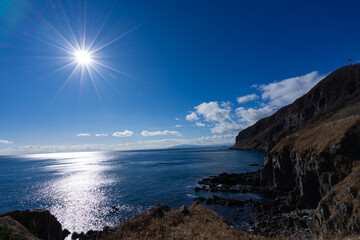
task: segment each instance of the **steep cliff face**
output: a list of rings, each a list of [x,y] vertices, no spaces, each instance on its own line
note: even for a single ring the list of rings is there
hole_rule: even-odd
[[[290,202],[300,208],[315,208],[320,200],[339,182],[351,173],[351,169],[360,159],[360,115],[355,115],[343,119],[335,120],[307,130],[292,135],[285,138],[279,143],[266,155],[264,167],[261,172],[261,182],[265,185],[271,185],[283,190],[291,191],[289,199]]]
[[[328,235],[337,232],[356,234],[360,234],[359,210],[360,154],[360,64],[343,67],[330,74],[316,85],[313,89],[290,105],[283,108],[270,117],[260,120],[255,124],[239,133],[233,149],[267,151],[263,168],[261,172],[261,184],[273,186],[281,190],[289,191],[288,203],[301,209],[316,209],[314,213],[315,225],[315,231],[322,235]]]
[[[320,202],[313,215],[315,222],[315,226],[314,228],[317,233],[325,237],[333,232],[341,232],[343,235],[348,234],[359,236],[360,234],[360,165],[358,165],[353,169],[351,174],[333,188]]]
[[[52,215],[49,211],[37,209],[38,210],[17,211],[13,211],[0,214],[0,227],[5,227],[11,231],[15,235],[21,234],[20,239],[33,239],[56,240],[64,240],[69,233],[69,231],[65,229],[63,231],[61,224],[57,221],[56,217]]]
[[[269,117],[260,120],[252,126],[240,132],[236,138],[236,142],[232,149],[263,151],[268,152],[278,143],[287,136],[305,129],[311,125],[315,125],[327,121],[342,118],[356,114],[360,114],[360,63],[355,65],[342,67],[327,76],[305,95],[298,99],[292,104],[280,109],[276,113]]]

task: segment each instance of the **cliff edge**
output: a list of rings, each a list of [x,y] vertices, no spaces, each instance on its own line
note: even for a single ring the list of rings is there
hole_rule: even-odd
[[[270,151],[274,146],[287,136],[300,131],[325,122],[346,117],[352,115],[360,114],[360,64],[343,67],[333,72],[326,77],[315,86],[306,94],[298,99],[293,103],[280,109],[274,115],[261,119],[252,126],[245,129],[238,134],[236,141],[232,149],[243,150],[261,151],[266,152]]]
[[[356,219],[360,210],[360,198],[357,194],[358,190],[360,158],[360,64],[340,68],[327,76],[307,93],[292,104],[281,109],[271,116],[260,120],[252,126],[240,132],[236,138],[236,142],[232,149],[266,151],[264,166],[261,171],[260,181],[262,185],[275,187],[280,190],[289,192],[287,203],[299,209],[314,209],[315,227],[313,231],[321,235],[331,235],[338,232],[360,236],[360,222]],[[352,193],[348,195],[347,190]]]

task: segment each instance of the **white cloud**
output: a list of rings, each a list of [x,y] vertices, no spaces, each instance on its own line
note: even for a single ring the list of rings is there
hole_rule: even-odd
[[[227,109],[230,109],[232,105],[233,104],[229,101],[225,102],[221,102],[220,107]]]
[[[108,134],[95,134],[96,137],[108,136]]]
[[[270,116],[280,108],[291,103],[306,93],[327,75],[321,75],[316,71],[314,71],[305,75],[282,80],[282,81],[259,85],[253,85],[261,94],[256,94],[254,93],[242,96],[237,98],[237,102],[240,104],[260,99],[257,103],[256,101],[257,107],[248,108],[240,107],[233,111],[231,102],[222,102],[220,103],[216,101],[206,102],[194,107],[197,110],[188,115],[185,119],[194,121],[196,118],[196,126],[204,126],[203,121],[208,121],[207,125],[212,133],[222,133],[239,131],[253,124],[262,118]]]
[[[113,136],[118,137],[128,137],[133,135],[133,132],[128,130],[126,130],[122,132],[117,132],[113,133],[112,137]]]
[[[234,123],[225,122],[221,122],[214,125],[216,126],[210,129],[212,133],[224,133],[237,132],[243,129],[244,127],[244,125],[241,125],[237,123],[233,122]]]
[[[197,115],[202,117],[204,121],[212,122],[216,125],[210,129],[212,133],[217,133],[234,132],[243,129],[243,125],[238,124],[233,120],[233,116],[231,106],[231,102],[223,102],[219,103],[215,101],[210,102],[205,102],[199,105],[194,107]],[[202,122],[195,122],[196,126],[201,127],[207,126]],[[212,126],[212,124],[209,125]]]
[[[0,143],[7,144],[11,144],[14,143],[8,140],[0,140]]]
[[[197,114],[198,114],[204,117],[205,121],[210,121],[223,122],[227,120],[231,119],[232,116],[231,112],[231,108],[227,105],[226,108],[221,108],[218,103],[219,102],[213,102],[205,103],[205,102],[195,107],[196,111],[197,109]]]
[[[262,100],[269,100],[269,104],[273,106],[281,107],[287,105],[291,103],[306,93],[321,80],[327,75],[320,75],[316,70],[312,72],[302,76],[296,77],[291,78],[280,81],[267,84],[257,85],[255,87],[262,92]]]
[[[257,121],[274,113],[274,112],[278,109],[270,106],[264,106],[264,107],[256,109],[254,108],[250,108],[246,109],[242,107],[237,108],[235,111],[237,116],[241,119],[238,121],[247,123],[247,125],[251,125]]]
[[[194,112],[189,113],[191,114],[186,115],[186,120],[191,121],[197,121],[199,119],[196,113]]]
[[[177,128],[183,127],[183,125],[175,125],[176,129]]]
[[[177,131],[171,131],[167,130],[161,131],[145,131],[147,130],[141,132],[142,137],[143,136],[150,136],[167,135],[172,135],[181,136],[181,134]]]
[[[203,124],[205,123],[199,122],[194,123],[196,124],[196,126],[200,127],[204,127],[207,125]]]
[[[250,94],[240,97],[237,98],[237,102],[240,104],[247,103],[245,102],[253,101],[259,99],[259,96],[256,94]]]
[[[177,121],[179,121],[181,120],[177,117],[175,117],[176,122]]]
[[[90,136],[90,134],[88,133],[78,133],[77,136],[84,137]]]

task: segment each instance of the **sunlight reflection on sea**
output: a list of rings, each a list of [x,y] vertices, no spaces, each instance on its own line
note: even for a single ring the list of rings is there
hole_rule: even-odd
[[[105,172],[114,167],[106,163],[114,157],[103,152],[87,152],[83,153],[57,153],[29,155],[26,157],[37,159],[52,159],[51,164],[44,167],[44,171],[49,171],[59,176],[49,182],[40,183],[37,187],[37,191],[38,201],[45,203],[52,214],[55,215],[60,222],[71,231],[83,231],[91,229],[100,230],[105,226],[113,226],[119,223],[119,214],[112,211],[113,202],[111,202],[114,196],[110,188],[116,181],[121,181],[121,176],[116,177]],[[117,205],[119,212],[138,212],[144,209],[140,207],[136,208],[128,204]],[[116,168],[121,168],[121,165],[117,165]],[[115,196],[121,199],[121,195]]]
[[[238,172],[255,171],[260,167],[253,167],[248,164],[263,162],[263,154],[250,152],[230,151],[225,147],[212,148],[174,149],[131,151],[111,152],[84,152],[33,154],[18,156],[0,156],[0,212],[41,208],[49,210],[59,221],[63,227],[73,232],[86,232],[90,230],[101,230],[106,226],[115,226],[132,216],[154,206],[158,202],[171,208],[177,208],[184,204],[189,205],[193,203],[193,198],[200,196],[208,198],[215,194],[211,192],[195,192],[195,187],[199,179],[224,172]],[[220,206],[206,205],[219,214],[234,227],[241,228],[246,228],[246,224],[251,216],[248,211],[238,213]],[[254,193],[223,193],[217,192],[216,195],[244,200],[251,199],[262,199],[262,196]],[[120,211],[113,211],[111,206],[116,206]]]

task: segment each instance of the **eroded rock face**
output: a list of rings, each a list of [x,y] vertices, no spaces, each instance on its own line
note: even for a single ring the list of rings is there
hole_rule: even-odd
[[[302,209],[307,208],[315,209],[320,200],[327,195],[332,188],[334,186],[350,174],[354,163],[360,159],[360,116],[353,116],[347,118],[324,124],[317,127],[289,137],[280,142],[273,150],[266,155],[264,167],[261,171],[261,183],[264,185],[271,185],[281,190],[290,191],[289,201],[297,207]],[[333,146],[340,146],[335,151]]]
[[[352,173],[334,187],[320,202],[313,214],[314,222],[314,232],[325,237],[336,232],[340,232],[345,235],[360,236],[360,199],[356,196],[360,191],[360,164],[353,169]]]
[[[232,148],[240,150],[269,151],[284,138],[290,135],[305,129],[308,125],[320,123],[332,118],[337,119],[360,113],[360,64],[355,64],[351,66],[346,66],[339,69],[330,74],[321,81],[312,89],[306,94],[298,99],[293,103],[280,109],[273,115],[260,120],[252,126],[241,131],[236,138],[236,142]]]
[[[316,154],[305,152],[298,152],[294,153],[283,154],[273,153],[266,156],[265,165],[262,171],[262,184],[267,185],[272,185],[279,189],[287,191],[291,191],[289,199],[291,203],[302,209],[307,208],[315,208],[319,202],[341,178],[341,177],[347,173],[336,172],[333,162],[329,161],[324,162],[322,158]]]
[[[36,240],[40,240],[37,238],[32,234],[22,225],[20,223],[9,216],[3,216],[5,217],[0,217],[0,228],[3,228],[7,230],[7,234],[3,234],[5,233],[0,234],[0,239],[8,239],[12,237],[16,239]]]
[[[56,217],[52,215],[49,211],[45,210],[28,210],[26,211],[13,211],[0,214],[0,217],[6,217],[6,216],[10,217],[18,222],[22,225],[31,233],[36,237],[41,239],[50,240],[62,240],[70,233],[66,230],[62,230],[61,224],[57,221]]]

